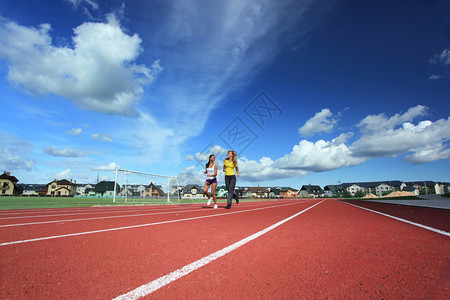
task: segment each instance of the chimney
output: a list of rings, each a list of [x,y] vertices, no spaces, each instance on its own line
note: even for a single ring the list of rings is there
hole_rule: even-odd
[[[8,176],[10,176],[10,172],[4,171],[4,174]]]

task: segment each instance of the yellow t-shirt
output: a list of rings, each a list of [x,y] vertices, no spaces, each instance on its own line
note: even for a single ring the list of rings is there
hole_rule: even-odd
[[[235,173],[234,168],[237,167],[237,163],[235,166],[234,162],[230,162],[227,158],[224,162],[225,170],[225,175],[235,175]]]

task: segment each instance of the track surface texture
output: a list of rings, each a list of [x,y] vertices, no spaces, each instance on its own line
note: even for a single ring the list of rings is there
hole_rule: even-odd
[[[432,209],[356,201],[320,200],[295,200],[243,202],[226,211],[223,204],[215,210],[203,205],[110,207],[0,211],[0,299],[136,299],[140,297],[151,299],[407,299],[448,299],[450,294],[450,210]]]

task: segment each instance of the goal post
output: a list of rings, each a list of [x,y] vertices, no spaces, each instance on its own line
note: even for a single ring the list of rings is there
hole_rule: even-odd
[[[180,203],[179,187],[177,176],[171,176],[130,170],[117,168],[115,171],[115,176],[113,196],[113,203],[117,203],[119,199],[124,202],[149,203]]]

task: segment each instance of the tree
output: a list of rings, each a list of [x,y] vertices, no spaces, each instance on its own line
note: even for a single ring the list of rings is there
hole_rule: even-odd
[[[355,197],[361,198],[365,196],[366,195],[362,190],[358,190],[355,194]]]
[[[351,198],[352,197],[351,193],[346,190],[344,190],[342,194],[342,197],[345,198]]]

